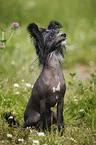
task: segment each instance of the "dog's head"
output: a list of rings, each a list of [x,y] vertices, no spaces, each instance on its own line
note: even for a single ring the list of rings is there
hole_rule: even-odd
[[[52,52],[54,52],[58,55],[56,56],[60,55],[64,57],[64,53],[66,49],[65,45],[66,41],[66,34],[64,33],[59,33],[59,29],[63,26],[58,22],[56,21],[52,21],[48,24],[48,28],[47,29],[45,28],[41,28],[39,29],[37,25],[34,23],[30,23],[27,28],[28,28],[28,32],[29,31],[32,38],[34,38],[34,42],[36,50],[37,55],[39,56],[39,60],[40,64],[41,64],[45,65],[46,63],[46,61]]]

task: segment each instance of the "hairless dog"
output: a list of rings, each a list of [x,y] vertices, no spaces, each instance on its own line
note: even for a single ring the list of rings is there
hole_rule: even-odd
[[[31,95],[24,113],[24,121],[23,128],[29,127],[30,126],[32,127],[33,126],[37,128],[38,129],[42,129],[43,131],[47,129],[47,127],[50,128],[51,124],[53,124],[57,123],[58,125],[58,129],[60,132],[61,127],[64,127],[63,117],[64,97],[64,96],[66,89],[65,79],[64,78],[63,73],[60,66],[60,59],[63,60],[64,54],[65,51],[66,53],[66,46],[65,48],[66,38],[67,38],[65,33],[59,33],[59,29],[62,27],[60,23],[56,21],[51,21],[49,24],[47,29],[45,28],[40,28],[39,30],[38,26],[34,23],[30,23],[28,26],[28,30],[30,34],[31,38],[33,38],[36,51],[37,54],[39,58],[39,63],[43,66],[40,74],[33,87]],[[50,107],[54,107],[57,103],[57,113],[53,112]]]

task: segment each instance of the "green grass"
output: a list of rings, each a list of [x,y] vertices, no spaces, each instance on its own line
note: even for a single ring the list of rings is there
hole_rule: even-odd
[[[35,63],[34,61],[37,58],[33,44],[30,40],[29,35],[27,31],[27,25],[31,22],[35,22],[41,27],[47,27],[50,20],[56,20],[60,22],[63,26],[60,32],[66,32],[67,36],[67,54],[65,57],[65,61],[61,65],[63,72],[64,72],[67,86],[67,89],[64,101],[64,113],[65,131],[62,137],[60,137],[60,133],[58,133],[56,126],[52,126],[51,133],[48,132],[45,136],[38,136],[38,133],[35,129],[30,132],[30,128],[24,131],[17,127],[10,128],[6,122],[5,122],[4,118],[0,117],[0,144],[33,144],[34,140],[38,140],[40,145],[46,144],[51,145],[64,145],[79,144],[83,145],[87,144],[91,145],[96,144],[96,98],[95,100],[96,92],[96,41],[96,21],[95,17],[96,11],[96,4],[95,0],[73,0],[75,1],[67,0],[34,0],[34,2],[29,0],[25,1],[22,0],[18,1],[15,0],[13,1],[4,0],[0,2],[0,39],[2,39],[2,31],[4,31],[4,36],[7,41],[10,36],[12,31],[11,26],[13,22],[17,22],[21,25],[17,30],[12,38],[6,47],[0,50],[0,114],[10,110],[16,117],[20,121],[21,127],[23,123],[24,112],[26,105],[31,93],[31,87],[27,87],[26,83],[33,85],[37,78],[41,70],[38,66],[38,59]],[[85,70],[84,75],[80,75],[78,71],[79,66],[82,69],[80,66],[85,66],[86,72]],[[15,82],[19,84],[19,87],[14,87]],[[90,74],[92,75],[85,79],[85,75]],[[8,133],[12,135],[12,138],[8,137]],[[56,107],[52,109],[56,112]],[[24,139],[23,141],[19,141],[18,139]],[[0,41],[0,47],[2,44]],[[70,72],[74,72],[73,74]]]
[[[43,136],[38,137],[38,132],[35,130],[31,130],[31,132],[30,133],[30,128],[24,131],[17,127],[11,127],[13,128],[8,127],[8,125],[5,121],[3,117],[2,117],[0,121],[1,127],[0,125],[1,136],[0,143],[14,144],[18,143],[17,144],[22,142],[22,144],[31,144],[35,140],[39,141],[40,144],[68,144],[95,144],[96,130],[96,101],[95,97],[96,91],[96,71],[91,75],[90,79],[87,79],[85,85],[84,85],[82,81],[78,80],[76,74],[73,76],[70,72],[69,76],[70,78],[67,84],[67,92],[65,97],[64,116],[65,127],[65,131],[62,137],[60,137],[60,133],[58,133],[57,128],[56,126],[52,126],[50,134],[49,132]],[[31,92],[31,88],[26,87],[26,82],[22,81],[18,83],[20,87],[14,87],[14,82],[12,83],[11,81],[11,87],[4,87],[4,83],[1,84],[1,90],[0,95],[1,93],[1,98],[0,103],[1,101],[0,113],[3,113],[7,111],[12,111],[13,113],[20,122],[20,123],[22,127],[23,121],[23,116],[27,101],[26,97],[28,100]],[[12,138],[7,136],[9,135],[7,134],[12,134]],[[18,139],[22,139],[24,140],[20,142]],[[56,111],[56,107],[52,110]],[[19,94],[16,93],[19,92]]]

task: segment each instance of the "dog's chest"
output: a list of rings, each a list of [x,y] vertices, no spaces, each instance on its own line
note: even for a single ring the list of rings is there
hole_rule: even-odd
[[[47,97],[47,105],[51,107],[54,107],[57,102],[59,101],[61,92],[62,92],[62,84],[64,80],[62,78],[62,81],[61,81],[59,76],[57,75],[51,79],[50,85],[49,89],[50,87],[49,91],[49,95]]]
[[[57,75],[53,78],[55,79],[53,84],[52,85],[52,89],[53,93],[58,92],[56,91],[60,92],[60,85],[61,85],[60,81],[60,77]]]
[[[57,102],[58,102],[60,97],[59,94],[50,94],[50,96],[48,96],[47,100],[46,104],[47,102],[47,106],[52,107],[54,107]]]
[[[63,73],[59,65],[59,62],[58,64],[54,64],[54,67],[47,68],[46,67],[42,73],[42,78],[44,86],[44,91],[46,95],[45,94],[46,100],[46,102],[49,107],[54,107],[57,102],[59,102],[60,98],[61,97],[63,93],[65,88],[64,89],[65,82],[64,78]]]

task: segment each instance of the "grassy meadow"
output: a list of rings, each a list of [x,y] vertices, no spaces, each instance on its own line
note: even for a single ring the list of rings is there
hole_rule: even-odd
[[[5,47],[0,49],[0,144],[25,144],[32,145],[36,144],[41,145],[76,145],[74,144],[83,145],[96,145],[96,80],[96,1],[94,0],[42,0],[43,1],[37,0],[9,0],[11,1],[6,0],[0,1],[0,46],[5,45]],[[47,27],[50,20],[56,20],[60,22],[63,26],[60,32],[63,32],[67,34],[67,55],[65,55],[64,62],[60,64],[64,73],[67,87],[66,94],[64,100],[64,115],[65,131],[62,137],[57,129],[57,126],[51,126],[51,132],[43,133],[39,133],[35,130],[30,128],[24,131],[17,127],[9,127],[5,120],[1,114],[7,111],[11,111],[15,115],[21,126],[23,125],[24,119],[23,121],[25,107],[30,96],[32,88],[42,68],[38,67],[38,61],[39,60],[35,61],[37,58],[33,44],[30,40],[29,35],[27,31],[27,25],[31,22],[35,22],[40,27]],[[15,30],[11,29],[13,22],[19,22],[20,27]],[[52,109],[56,112],[56,106]],[[14,34],[10,40],[10,36],[13,34],[13,30]],[[6,42],[2,42],[3,39]]]

